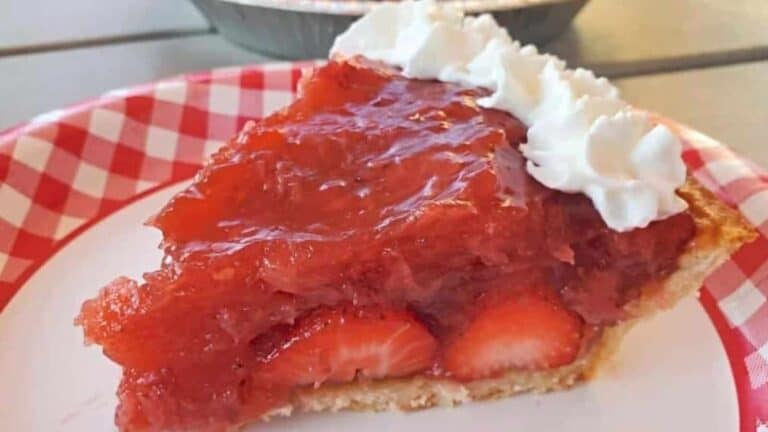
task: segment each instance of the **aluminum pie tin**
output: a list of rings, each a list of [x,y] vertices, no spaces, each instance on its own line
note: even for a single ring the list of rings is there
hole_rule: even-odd
[[[356,19],[382,1],[326,0],[192,0],[222,35],[233,42],[246,48],[275,58],[288,59],[325,58],[337,35],[345,30]],[[588,0],[443,0],[442,3],[453,5],[470,14],[491,13],[499,24],[506,28],[514,38],[527,43],[542,44],[552,39],[565,29]]]

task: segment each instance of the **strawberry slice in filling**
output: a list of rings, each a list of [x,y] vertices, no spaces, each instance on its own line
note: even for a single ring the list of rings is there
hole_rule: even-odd
[[[487,377],[512,369],[546,369],[570,364],[576,357],[582,345],[583,321],[578,315],[544,299],[532,296],[510,298],[482,309],[478,315],[471,323],[446,349],[443,366],[448,374],[459,379],[473,379]]]
[[[438,344],[436,340],[423,325],[407,312],[371,309],[358,309],[347,307],[334,309],[320,309],[301,320],[281,337],[282,345],[278,346],[264,358],[262,365],[257,366],[254,374],[256,381],[263,383],[296,386],[312,385],[317,386],[323,383],[340,383],[352,381],[356,378],[371,379],[406,376],[430,368],[434,362]]]

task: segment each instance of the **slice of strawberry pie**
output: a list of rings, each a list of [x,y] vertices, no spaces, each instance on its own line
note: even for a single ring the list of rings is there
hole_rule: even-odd
[[[226,431],[250,421],[297,410],[420,408],[509,395],[523,391],[564,389],[585,378],[638,317],[648,316],[698,288],[706,274],[754,234],[741,218],[685,176],[678,140],[665,128],[628,109],[608,83],[583,71],[569,71],[556,59],[515,44],[487,17],[472,19],[429,3],[404,3],[377,8],[338,39],[335,60],[304,75],[298,99],[288,107],[250,125],[213,156],[188,188],[177,195],[150,221],[163,232],[165,257],[159,270],[146,274],[141,283],[120,277],[83,305],[78,321],[88,342],[102,345],[105,354],[123,368],[116,422],[121,431]]]

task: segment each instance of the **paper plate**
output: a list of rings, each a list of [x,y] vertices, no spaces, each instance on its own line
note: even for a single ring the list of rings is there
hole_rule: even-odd
[[[0,387],[0,431],[112,431],[119,370],[94,347],[83,347],[81,330],[72,325],[81,303],[118,274],[136,277],[160,263],[159,234],[141,223],[192,177],[204,158],[250,119],[260,117],[292,100],[303,62],[223,69],[189,75],[110,93],[98,99],[44,115],[0,135]],[[613,362],[590,383],[562,393],[521,396],[497,401],[412,413],[302,415],[251,428],[255,431],[418,431],[438,429],[445,431],[661,431],[768,432],[768,224],[768,176],[715,141],[689,129],[669,122],[686,141],[685,160],[694,176],[726,202],[735,206],[762,232],[759,240],[741,249],[707,280],[698,299],[692,298],[631,331]]]

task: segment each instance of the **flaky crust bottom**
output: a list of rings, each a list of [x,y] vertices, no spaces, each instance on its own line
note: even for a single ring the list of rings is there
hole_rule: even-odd
[[[306,412],[352,410],[363,411],[379,411],[395,409],[409,411],[438,406],[452,406],[470,401],[502,398],[524,392],[546,392],[567,389],[591,377],[600,366],[617,348],[624,334],[637,322],[673,306],[682,298],[698,290],[707,275],[725,261],[741,245],[755,238],[755,231],[740,214],[722,203],[690,177],[679,193],[688,203],[697,228],[697,234],[680,258],[678,270],[661,283],[645,287],[640,298],[625,307],[632,318],[612,327],[604,329],[595,342],[574,363],[554,369],[541,371],[509,370],[503,376],[464,382],[420,376],[405,378],[351,383],[300,389],[295,392],[290,404],[270,412],[263,419],[289,415],[294,411]]]

